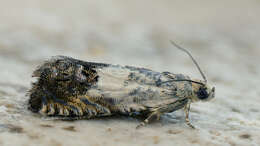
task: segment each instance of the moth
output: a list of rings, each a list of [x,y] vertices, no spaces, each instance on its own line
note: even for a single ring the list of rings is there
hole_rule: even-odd
[[[64,56],[56,56],[45,62],[34,71],[32,77],[36,77],[37,81],[32,83],[32,87],[29,91],[29,109],[33,112],[39,113],[46,116],[52,116],[70,119],[88,119],[113,115],[140,116],[146,118],[137,128],[145,125],[154,119],[159,120],[161,115],[165,113],[169,113],[183,108],[186,114],[185,119],[188,126],[194,128],[189,119],[190,103],[200,101],[207,101],[215,97],[215,87],[211,88],[207,83],[207,80],[196,61],[188,51],[171,41],[174,46],[188,54],[198,69],[204,80],[193,79],[186,75],[167,72],[157,72],[149,69],[130,66],[125,66],[100,63],[88,62]]]

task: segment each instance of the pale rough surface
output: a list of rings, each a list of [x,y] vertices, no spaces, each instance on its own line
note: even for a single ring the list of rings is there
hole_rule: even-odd
[[[260,110],[259,106],[260,100],[260,69],[259,65],[260,59],[260,23],[259,19],[260,9],[260,1],[254,0],[244,1],[240,0],[224,1],[176,1],[168,0],[161,2],[131,0],[127,1],[114,0],[110,1],[92,1],[80,0],[76,1],[30,0],[0,0],[0,95],[0,145],[48,145],[52,146],[81,145],[99,146],[134,145],[148,146],[155,145],[241,145],[260,145]],[[31,74],[38,64],[53,55],[67,55],[83,60],[144,67],[159,71],[168,71],[176,73],[184,73],[196,78],[201,77],[187,56],[170,45],[169,38],[189,49],[198,61],[211,83],[216,86],[216,98],[208,103],[200,103],[192,104],[191,119],[197,130],[192,130],[184,124],[183,111],[165,115],[160,121],[138,130],[134,129],[140,121],[132,118],[122,117],[117,117],[93,120],[83,120],[72,122],[55,120],[41,117],[27,110],[27,100],[26,91],[30,88]]]

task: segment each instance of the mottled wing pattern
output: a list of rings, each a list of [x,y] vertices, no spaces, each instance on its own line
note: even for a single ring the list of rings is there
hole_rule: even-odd
[[[114,114],[124,114],[128,115],[137,114],[146,114],[155,109],[164,105],[173,103],[183,96],[190,96],[186,89],[191,87],[191,85],[184,82],[178,82],[178,84],[174,82],[162,83],[172,79],[188,79],[188,77],[180,74],[172,74],[168,72],[156,72],[148,69],[135,67],[86,62],[62,56],[50,60],[41,66],[34,72],[34,76],[38,77],[37,82],[33,83],[33,87],[30,91],[30,98],[29,103],[31,111],[40,112],[52,116],[79,117],[84,117],[89,118],[102,116],[106,116]]]
[[[165,104],[174,102],[178,98],[174,98],[175,94],[173,86],[167,85],[161,85],[161,82],[169,80],[166,76],[158,72],[155,72],[147,69],[125,66],[125,67],[117,65],[111,65],[107,67],[101,68],[96,70],[99,77],[97,84],[88,90],[86,94],[92,98],[92,99],[98,97],[98,101],[97,99],[96,102],[101,103],[107,105],[112,112],[117,112],[123,114],[129,114],[139,112],[145,112],[150,109],[158,107]]]

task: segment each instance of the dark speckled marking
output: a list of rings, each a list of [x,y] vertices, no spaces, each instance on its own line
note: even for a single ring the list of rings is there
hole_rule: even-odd
[[[76,132],[77,131],[74,126],[69,126],[61,128],[65,130],[67,131]]]
[[[251,137],[251,135],[249,134],[243,134],[239,135],[239,138],[244,139],[250,139]]]
[[[97,104],[89,102],[89,100],[85,98],[80,98],[81,101],[87,105],[91,105],[95,107],[97,106]]]
[[[54,126],[46,124],[42,124],[39,126],[46,128],[52,128]]]
[[[23,133],[24,131],[25,130],[21,127],[16,125],[8,124],[7,126],[9,130],[10,133]]]
[[[129,93],[129,96],[132,96],[137,97],[142,100],[147,99],[147,100],[152,99],[159,96],[159,93],[154,91],[153,91],[149,88],[146,90],[142,89],[142,87],[139,87],[135,89]]]

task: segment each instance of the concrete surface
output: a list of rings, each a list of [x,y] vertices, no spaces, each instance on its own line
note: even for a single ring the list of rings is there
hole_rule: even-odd
[[[140,1],[136,0],[122,1],[118,0],[104,1],[92,1],[80,0],[76,1],[28,0],[21,1],[17,0],[0,1],[0,128],[0,145],[19,145],[23,146],[34,145],[65,146],[70,145],[104,146],[123,146],[138,145],[142,146],[163,145],[167,146],[174,145],[229,145],[233,146],[242,145],[255,146],[260,145],[260,77],[260,40],[260,21],[259,17],[260,11],[260,1],[256,0],[201,1]],[[90,120],[83,120],[71,122],[44,118],[27,110],[28,97],[25,93],[30,87],[32,71],[43,61],[55,55],[67,55],[83,60],[144,67],[159,71],[167,71],[186,74],[192,77],[201,78],[200,74],[187,56],[169,44],[170,39],[175,41],[182,46],[190,50],[207,76],[210,83],[216,87],[216,99],[206,103],[195,103],[191,105],[191,122],[198,128],[194,131],[185,125],[183,111],[174,112],[163,116],[162,120],[136,131],[135,126],[141,122],[137,119],[125,117],[118,117]]]

